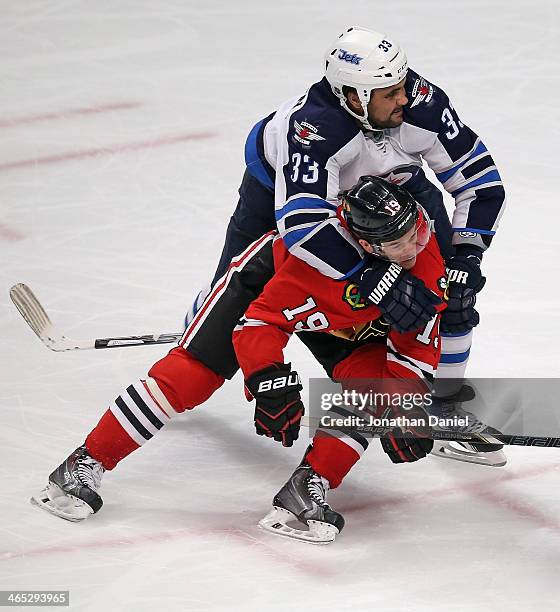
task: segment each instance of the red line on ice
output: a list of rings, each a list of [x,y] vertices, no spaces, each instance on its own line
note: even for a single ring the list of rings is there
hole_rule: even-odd
[[[464,493],[473,495],[484,501],[498,503],[502,506],[526,519],[530,519],[541,527],[546,527],[553,531],[560,532],[560,521],[546,515],[538,510],[529,506],[527,498],[524,502],[516,500],[513,493],[501,493],[495,488],[500,485],[528,478],[536,477],[559,469],[556,464],[539,464],[514,471],[500,472],[499,478],[470,482],[402,495],[387,495],[379,496],[375,502],[368,502],[361,504],[349,504],[342,507],[343,513],[363,510],[375,512],[377,509],[417,503],[421,499],[431,500],[435,497],[444,497]]]
[[[8,550],[0,550],[0,561],[55,554],[78,553],[83,550],[89,549],[118,548],[124,546],[136,546],[151,542],[175,541],[182,538],[211,536],[221,538],[233,537],[237,542],[257,547],[264,553],[283,562],[288,562],[302,570],[312,574],[317,573],[317,567],[313,562],[298,561],[296,557],[281,552],[264,541],[259,540],[243,530],[232,528],[210,528],[202,528],[137,534],[133,536],[111,537],[104,539],[99,538],[89,541],[74,541],[71,545],[61,544],[50,545],[16,551]],[[341,505],[344,512],[366,510],[375,515],[375,511],[384,507],[392,508],[399,505],[414,504],[420,499],[432,499],[439,496],[443,497],[460,493],[471,493],[488,502],[497,502],[525,518],[531,519],[540,526],[555,531],[560,531],[560,523],[555,519],[546,515],[511,497],[511,494],[495,493],[495,487],[500,484],[534,477],[559,469],[555,464],[541,464],[510,472],[502,473],[498,480],[483,480],[428,490],[407,495],[380,496],[375,503]],[[324,571],[322,564],[320,571]]]
[[[14,242],[24,239],[24,235],[16,229],[12,228],[1,222],[0,223],[0,239],[2,240]]]
[[[65,119],[75,116],[92,115],[121,110],[127,110],[141,106],[141,102],[131,101],[123,101],[93,106],[82,107],[47,113],[42,113],[5,119],[0,119],[0,128],[6,128],[46,121]]]
[[[215,138],[217,134],[210,132],[189,133],[180,134],[158,138],[151,140],[112,145],[105,147],[92,148],[61,153],[35,158],[0,163],[0,172],[23,168],[54,164],[68,161],[112,155],[127,152],[172,145],[177,143]]]
[[[560,523],[552,517],[548,516],[536,508],[529,505],[530,500],[524,496],[520,499],[516,499],[513,493],[505,493],[488,490],[474,493],[484,501],[490,502],[505,508],[523,518],[531,521],[540,527],[543,527],[556,532],[560,532]]]
[[[168,531],[137,534],[133,536],[117,536],[104,539],[98,538],[88,541],[75,540],[73,544],[65,545],[56,544],[14,552],[10,551],[0,551],[0,560],[22,559],[55,554],[68,554],[83,553],[88,550],[109,549],[121,549],[125,546],[139,546],[152,543],[160,544],[185,539],[215,537],[222,543],[230,537],[237,543],[252,548],[265,556],[289,565],[312,576],[332,579],[336,577],[336,568],[331,568],[322,563],[318,564],[299,557],[297,553],[286,553],[275,548],[266,541],[262,541],[249,533],[235,528],[182,528],[174,531]],[[256,526],[251,524],[251,529],[256,532]]]

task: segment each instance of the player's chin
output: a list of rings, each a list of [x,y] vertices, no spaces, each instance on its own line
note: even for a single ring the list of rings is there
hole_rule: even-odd
[[[391,114],[390,118],[387,122],[387,127],[391,127],[392,128],[400,126],[403,123],[404,119],[404,115],[402,109],[400,112]]]
[[[409,270],[415,265],[416,261],[416,256],[415,256],[408,259],[401,261],[398,262],[400,266],[406,270]]]

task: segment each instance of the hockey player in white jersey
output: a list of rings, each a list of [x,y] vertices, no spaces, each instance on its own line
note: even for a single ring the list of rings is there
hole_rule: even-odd
[[[252,128],[245,146],[246,171],[239,192],[240,200],[228,227],[225,244],[214,279],[220,278],[233,257],[241,252],[252,240],[277,227],[289,251],[332,279],[348,279],[359,266],[364,254],[348,241],[335,214],[337,193],[354,185],[362,174],[377,175],[404,186],[424,207],[434,221],[437,239],[449,271],[448,306],[441,321],[442,355],[435,386],[445,398],[441,411],[452,411],[463,394],[461,386],[471,346],[472,330],[480,320],[475,307],[476,295],[486,283],[480,269],[483,253],[490,245],[504,207],[505,194],[500,175],[487,148],[474,131],[462,123],[446,93],[409,68],[404,50],[391,37],[359,27],[350,27],[326,51],[324,77],[299,97],[289,100]],[[386,321],[398,331],[420,328],[433,314],[433,305],[420,300],[421,312],[397,295],[384,312]],[[433,452],[442,456],[491,465],[502,465],[506,458],[498,446],[469,447],[439,442]],[[336,350],[331,339],[317,334],[299,336],[322,364],[324,355]],[[456,202],[451,224],[440,192],[423,174],[424,161]],[[190,320],[206,293],[202,291],[186,319]],[[368,278],[363,278],[363,295],[367,294]]]

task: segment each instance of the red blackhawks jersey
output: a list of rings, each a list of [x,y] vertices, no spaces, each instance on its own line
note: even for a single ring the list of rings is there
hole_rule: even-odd
[[[234,331],[233,342],[239,364],[246,377],[259,370],[274,364],[284,362],[283,350],[292,333],[300,331],[335,332],[351,329],[380,318],[382,314],[378,308],[360,296],[357,282],[346,280],[334,280],[323,275],[314,268],[289,253],[281,239],[276,239],[273,246],[275,273],[262,292],[250,305]],[[431,380],[440,361],[439,312],[424,328],[413,332],[400,333],[390,329],[387,336],[386,366],[382,376],[390,377],[417,376]],[[445,267],[435,238],[433,234],[428,244],[418,255],[414,267],[409,271],[419,278],[442,299],[445,286]],[[403,374],[403,365],[407,371]],[[438,310],[443,310],[443,303]]]

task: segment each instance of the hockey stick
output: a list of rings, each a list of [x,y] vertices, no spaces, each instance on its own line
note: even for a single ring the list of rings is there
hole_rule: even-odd
[[[560,437],[546,436],[529,436],[523,435],[501,434],[468,433],[450,430],[432,430],[429,437],[434,440],[453,442],[460,442],[484,444],[500,444],[518,446],[551,447],[560,448]],[[386,435],[393,430],[389,427],[367,427],[362,428],[353,428],[357,433],[364,434],[370,437],[380,437]],[[320,429],[320,419],[309,416],[304,416],[301,422],[301,425],[310,429]],[[328,431],[333,427],[327,427],[322,431]]]
[[[73,350],[112,348],[143,345],[164,344],[176,342],[182,337],[183,332],[164,334],[158,334],[135,336],[116,337],[77,341],[64,336],[54,325],[32,290],[22,282],[11,287],[10,292],[11,299],[25,321],[46,347],[53,351],[59,352]]]

